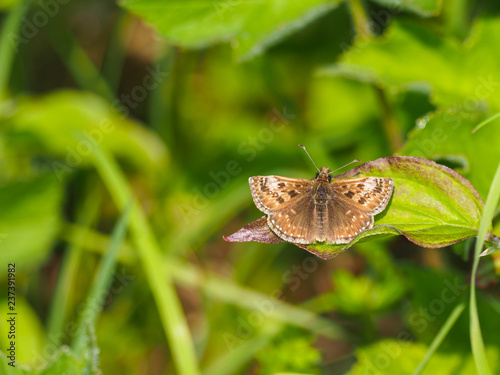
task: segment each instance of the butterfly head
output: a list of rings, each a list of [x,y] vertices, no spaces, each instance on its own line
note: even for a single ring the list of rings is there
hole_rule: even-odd
[[[321,180],[325,180],[329,182],[331,182],[331,178],[332,178],[330,174],[331,173],[329,168],[327,167],[322,167],[320,171],[316,174],[316,179]]]

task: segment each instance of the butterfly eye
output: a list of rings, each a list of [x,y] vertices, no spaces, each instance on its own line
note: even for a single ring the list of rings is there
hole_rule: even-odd
[[[316,174],[315,178],[318,178],[319,174],[319,172],[317,173]]]
[[[332,176],[330,175],[328,175],[328,182],[331,182]]]

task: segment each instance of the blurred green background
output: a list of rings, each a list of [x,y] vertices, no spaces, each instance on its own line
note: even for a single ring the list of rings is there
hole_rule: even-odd
[[[0,0],[0,277],[4,289],[0,295],[0,374],[215,374],[412,374],[449,317],[460,316],[426,366],[424,374],[477,374],[471,351],[468,310],[462,311],[468,299],[473,239],[440,249],[421,249],[401,236],[359,244],[326,262],[290,244],[228,243],[222,239],[263,214],[253,205],[248,184],[249,176],[270,174],[311,179],[316,171],[297,143],[305,144],[317,165],[335,169],[356,158],[365,162],[392,155],[420,156],[447,165],[468,178],[485,201],[500,158],[500,120],[494,120],[472,134],[476,126],[500,111],[500,3],[484,0],[329,0],[222,0],[172,1],[150,0],[48,0],[32,1]],[[477,278],[479,315],[490,373],[500,374],[498,275],[500,260],[496,253],[481,260]],[[16,263],[17,351],[15,368],[8,365],[7,264]],[[493,223],[493,233],[500,233],[498,216]]]

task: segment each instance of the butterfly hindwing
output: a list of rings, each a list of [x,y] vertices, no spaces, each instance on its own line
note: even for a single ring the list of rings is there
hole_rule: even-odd
[[[348,243],[357,235],[363,231],[372,228],[374,223],[374,220],[372,215],[357,208],[340,198],[335,197],[328,203],[328,209],[325,221],[325,241],[330,244],[341,244]]]
[[[268,224],[272,231],[279,237],[289,242],[305,244],[312,243],[316,241],[318,237],[318,227],[315,219],[316,215],[316,207],[311,197],[306,195],[297,200],[294,204],[291,204],[272,214],[268,215]]]

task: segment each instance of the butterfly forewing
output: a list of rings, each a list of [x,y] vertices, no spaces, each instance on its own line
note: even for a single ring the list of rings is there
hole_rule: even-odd
[[[336,180],[331,183],[334,191],[334,196],[338,195],[356,208],[371,215],[377,214],[384,210],[391,196],[393,188],[393,181],[391,178],[379,177],[364,177],[360,178],[343,180]]]
[[[310,192],[313,183],[311,181],[304,179],[289,178],[277,176],[256,176],[249,178],[249,182],[253,199],[257,207],[263,212],[267,214],[272,214],[290,205],[294,204]]]

